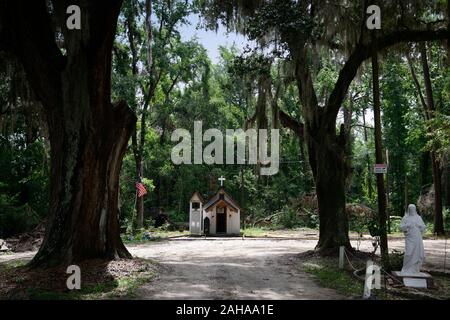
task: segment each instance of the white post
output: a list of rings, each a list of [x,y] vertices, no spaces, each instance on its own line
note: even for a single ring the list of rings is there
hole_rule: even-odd
[[[371,295],[371,289],[373,288],[377,289],[381,289],[381,282],[380,267],[376,265],[374,265],[372,260],[368,260],[367,263],[366,270],[365,283],[364,288],[363,299],[369,299]]]
[[[370,298],[372,285],[373,281],[373,261],[369,260],[367,261],[366,270],[365,281],[364,288],[363,299],[367,299]]]
[[[190,200],[189,207],[189,233],[192,234],[192,221],[193,223],[192,218],[192,203]]]
[[[203,213],[202,202],[200,202],[200,208],[199,206],[200,214],[200,234],[201,236],[204,232],[204,227],[203,222],[204,224],[203,219],[204,221]]]
[[[339,269],[343,269],[344,267],[344,258],[345,250],[345,246],[340,246],[339,253]]]

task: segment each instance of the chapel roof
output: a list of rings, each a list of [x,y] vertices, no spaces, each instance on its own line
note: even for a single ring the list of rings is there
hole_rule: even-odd
[[[230,206],[237,210],[238,210],[242,209],[240,207],[234,199],[225,191],[224,187],[221,187],[215,195],[211,197],[208,201],[204,206],[203,209],[206,210],[210,207],[219,202],[219,201],[223,201]]]

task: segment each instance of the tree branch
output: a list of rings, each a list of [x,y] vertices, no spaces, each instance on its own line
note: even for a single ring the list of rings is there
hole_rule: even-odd
[[[46,109],[50,107],[58,107],[58,102],[55,98],[59,96],[60,84],[60,73],[64,66],[65,60],[57,46],[51,24],[50,16],[48,14],[45,0],[26,1],[24,0],[8,0],[2,2],[0,21],[0,37],[1,49],[14,53],[20,60],[26,72],[29,81],[39,99],[44,102],[44,106]]]
[[[296,51],[296,68],[295,72],[296,76],[300,99],[304,110],[304,116],[307,123],[311,124],[315,123],[316,127],[319,123],[319,118],[321,113],[318,107],[318,102],[316,93],[314,87],[311,73],[308,67],[307,60],[307,55],[306,48],[302,48]]]
[[[422,31],[414,30],[405,30],[392,32],[372,41],[367,44],[358,44],[340,72],[339,77],[331,94],[328,105],[326,108],[325,120],[328,126],[335,126],[335,120],[350,85],[356,75],[358,70],[362,63],[374,53],[390,47],[397,44],[407,42],[414,42],[438,40],[444,40],[449,38],[450,34],[449,29],[442,29],[438,30],[426,30]]]
[[[283,126],[290,129],[303,141],[304,139],[304,124],[291,117],[282,110],[280,108],[279,113],[280,121]]]
[[[419,80],[418,80],[411,57],[409,51],[407,54],[407,60],[414,83],[416,88],[417,94],[419,98],[423,108],[424,114],[425,119],[429,120],[429,116],[427,110],[427,104],[423,95]]]

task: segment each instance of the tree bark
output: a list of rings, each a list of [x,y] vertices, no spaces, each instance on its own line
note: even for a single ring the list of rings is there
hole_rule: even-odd
[[[441,179],[442,175],[442,169],[436,153],[433,149],[431,152],[432,171],[435,194],[434,203],[434,209],[435,213],[434,220],[434,233],[441,235],[445,234],[442,204],[442,183]],[[434,102],[432,85],[427,55],[426,43],[422,41],[419,45],[420,55],[424,78],[426,102],[428,118],[431,119],[435,117],[435,112],[436,110]]]
[[[347,146],[347,155],[351,157],[352,149],[352,140],[353,140],[351,128],[352,127],[353,107],[354,103],[353,101],[353,97],[350,97],[350,98],[347,105],[343,108],[344,122],[344,127],[346,136]]]
[[[447,66],[450,66],[450,34],[446,41],[447,49],[447,60],[446,62]],[[447,0],[447,20],[448,24],[447,25],[448,30],[450,30],[450,0]]]
[[[3,3],[5,10],[0,25],[7,30],[6,48],[16,54],[22,63],[31,86],[44,107],[49,129],[51,149],[51,192],[49,220],[43,244],[31,263],[32,266],[46,266],[70,263],[87,259],[102,258],[132,258],[120,239],[118,198],[119,186],[119,175],[123,157],[136,121],[134,114],[124,102],[113,105],[110,101],[111,53],[121,1],[88,1],[80,5],[82,13],[82,30],[67,30],[65,22],[66,8],[70,5],[69,1],[53,1],[55,21],[60,26],[64,36],[65,53],[64,57],[56,44],[46,0],[28,1],[14,0]]]
[[[434,184],[434,195],[435,193],[434,202],[434,209],[435,213],[434,220],[434,233],[438,235],[443,235],[445,234],[443,214],[442,201],[442,186],[441,182],[442,170],[438,159],[437,158],[436,152],[431,152],[432,162],[432,168]]]
[[[38,253],[31,264],[36,266],[75,262],[87,259],[102,258],[106,259],[123,258],[132,258],[120,239],[119,213],[118,202],[119,178],[122,161],[135,120],[126,104],[122,103],[111,108],[109,119],[96,119],[99,129],[93,134],[87,133],[80,122],[75,123],[68,128],[64,128],[59,132],[62,137],[56,142],[51,137],[51,213],[51,219],[47,227],[44,241]],[[87,120],[83,116],[82,121]]]
[[[344,120],[344,124],[343,129],[345,130],[344,135],[345,133],[345,149],[346,147],[345,154],[347,159],[351,159],[353,156],[353,145],[352,124],[353,110],[354,102],[353,97],[351,94],[347,105],[344,106],[343,110]],[[352,176],[352,170],[351,165],[352,164],[348,163],[347,168],[349,169],[347,174],[345,178],[346,178],[346,186],[345,190],[347,195],[350,192]]]
[[[335,118],[329,118],[324,110],[329,107],[319,108],[310,73],[307,64],[306,48],[295,50],[296,68],[296,78],[303,110],[305,140],[307,144],[309,161],[315,182],[319,213],[320,230],[319,239],[316,249],[323,254],[336,254],[340,245],[351,249],[348,233],[348,220],[345,208],[346,201],[345,192],[345,184],[348,173],[348,164],[346,156],[346,133],[342,124],[340,134],[336,135]],[[329,102],[336,103],[335,98],[331,98]]]
[[[387,230],[386,194],[384,179],[384,174],[376,174],[378,201],[378,209],[380,245],[382,262],[382,264],[388,271],[390,268],[388,247]],[[372,57],[373,92],[374,110],[375,138],[375,149],[376,163],[380,164],[384,163],[383,157],[382,142],[381,121],[379,75],[378,53],[374,53]]]
[[[450,166],[449,155],[445,155],[444,159],[444,163],[446,167],[444,168],[442,177],[444,194],[444,205],[448,208],[450,209]]]
[[[318,200],[320,228],[320,234],[318,243],[316,249],[326,254],[336,252],[341,245],[351,249],[348,234],[348,220],[345,207],[346,203],[345,190],[345,183],[348,170],[347,165],[345,151],[345,140],[343,140],[344,133],[337,137],[332,132],[312,131],[309,135],[308,149],[313,158],[310,162],[315,168],[315,174],[316,192]]]
[[[432,183],[432,175],[430,172],[430,163],[431,155],[429,151],[425,151],[421,153],[420,166],[420,174],[421,178],[420,179],[421,183],[421,187],[423,187]]]

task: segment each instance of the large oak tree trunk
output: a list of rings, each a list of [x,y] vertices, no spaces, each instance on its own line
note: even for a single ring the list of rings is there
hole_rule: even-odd
[[[311,77],[307,67],[306,51],[302,49],[295,52],[296,66],[296,76],[302,104],[304,123],[304,134],[307,144],[309,161],[315,182],[319,214],[320,229],[319,241],[315,249],[324,254],[332,254],[337,253],[340,246],[344,246],[351,249],[348,233],[348,219],[346,213],[346,198],[345,193],[346,179],[349,172],[347,158],[345,153],[347,148],[346,133],[342,124],[339,136],[337,134],[335,118],[328,115],[325,111],[327,107],[323,108],[319,107],[313,86]],[[329,103],[336,103],[334,99],[330,99]]]
[[[345,191],[346,177],[348,171],[345,153],[346,147],[342,132],[340,136],[336,137],[334,126],[331,131],[310,132],[308,146],[309,154],[314,155],[309,160],[314,172],[319,211],[320,231],[319,240],[316,249],[326,254],[339,252],[337,250],[340,246],[344,246],[350,249],[351,247],[348,235],[348,220],[345,207],[346,203]]]
[[[7,49],[13,52],[22,62],[31,86],[44,107],[48,123],[51,148],[51,194],[49,219],[43,244],[32,262],[32,266],[45,266],[69,263],[92,258],[131,258],[120,238],[118,198],[120,169],[129,138],[135,127],[136,117],[124,102],[113,105],[110,100],[111,80],[111,55],[117,20],[121,5],[121,0],[74,1],[81,9],[81,30],[67,30],[66,25],[66,10],[72,1],[53,1],[51,10],[45,0],[28,1],[12,0],[2,4],[1,26],[7,30],[0,30]],[[52,29],[53,21],[62,32],[64,56],[56,44],[55,33]]]
[[[340,246],[344,246],[351,249],[348,233],[348,219],[346,213],[346,198],[345,193],[346,179],[349,172],[347,160],[345,153],[347,148],[346,133],[342,124],[339,136],[337,134],[335,118],[326,113],[328,106],[324,108],[319,107],[313,84],[311,75],[308,69],[306,48],[301,48],[293,45],[296,64],[296,78],[301,100],[304,122],[304,134],[308,149],[308,156],[315,183],[318,202],[319,225],[319,241],[316,248],[320,253],[331,254],[337,253]],[[330,98],[329,103],[338,103],[335,98]]]
[[[119,182],[119,175],[122,163],[122,159],[126,149],[130,134],[134,127],[135,119],[125,104],[119,104],[111,108],[111,112],[106,118],[98,119],[89,112],[67,127],[61,128],[57,139],[51,139],[52,154],[51,161],[52,168],[51,175],[51,198],[50,219],[44,241],[38,253],[33,260],[32,265],[49,265],[79,261],[92,258],[112,259],[117,258],[131,258],[120,237],[118,198]],[[92,121],[91,126],[84,125]]]
[[[67,62],[61,73],[61,86],[58,97],[59,106],[54,112],[63,123],[50,121],[50,138],[52,155],[50,220],[42,246],[32,263],[36,265],[78,261],[93,258],[131,258],[120,237],[118,198],[119,176],[123,158],[130,136],[134,129],[136,120],[134,115],[125,103],[111,104],[110,97],[111,50],[120,3],[116,1],[115,5],[107,6],[100,3],[82,8],[85,19],[80,32],[66,30],[64,34],[67,51]]]

